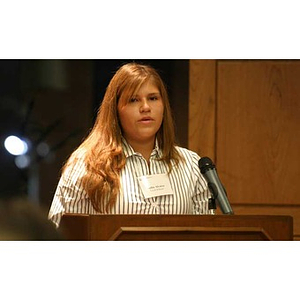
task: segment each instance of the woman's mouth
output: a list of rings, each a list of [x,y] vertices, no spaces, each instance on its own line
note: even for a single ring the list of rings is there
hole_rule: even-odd
[[[154,121],[154,119],[150,117],[143,117],[142,119],[138,120],[138,122],[143,123],[149,123]]]

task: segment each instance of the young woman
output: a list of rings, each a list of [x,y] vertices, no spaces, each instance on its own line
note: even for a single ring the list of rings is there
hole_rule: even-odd
[[[209,214],[208,203],[209,193],[207,183],[199,171],[198,164],[199,156],[190,150],[176,146],[175,141],[173,121],[167,93],[161,78],[152,67],[134,63],[129,63],[121,67],[116,73],[108,85],[104,98],[99,110],[93,129],[85,140],[72,154],[65,165],[53,199],[49,214],[49,218],[58,226],[62,215],[66,213],[105,214]]]

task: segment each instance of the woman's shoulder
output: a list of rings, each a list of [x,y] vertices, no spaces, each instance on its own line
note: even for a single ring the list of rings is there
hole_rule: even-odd
[[[175,147],[179,154],[185,158],[189,158],[198,159],[196,160],[200,159],[200,156],[195,152],[189,149],[183,147],[177,146]]]
[[[73,152],[65,164],[63,169],[65,174],[73,173],[74,171],[83,170],[85,169],[85,153],[86,152],[77,150]]]

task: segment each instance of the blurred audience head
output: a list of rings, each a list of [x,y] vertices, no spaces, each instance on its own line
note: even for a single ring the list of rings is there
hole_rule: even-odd
[[[39,207],[28,200],[29,199],[18,198],[16,199],[11,199],[3,201],[0,200],[0,241],[39,241],[62,240],[61,233],[57,231],[53,224],[47,219],[47,210]]]

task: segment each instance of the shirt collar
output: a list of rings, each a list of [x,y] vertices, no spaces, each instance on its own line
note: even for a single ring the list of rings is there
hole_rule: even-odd
[[[136,155],[140,156],[141,154],[137,152],[135,152],[131,145],[128,143],[124,137],[122,137],[122,146],[125,157],[127,158],[131,156]],[[155,146],[153,150],[152,149],[151,157],[155,157],[160,158],[162,157],[162,151],[159,147],[157,138],[155,141]]]

